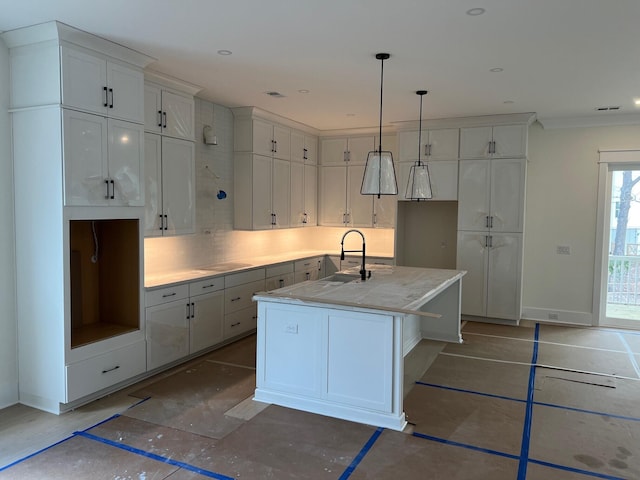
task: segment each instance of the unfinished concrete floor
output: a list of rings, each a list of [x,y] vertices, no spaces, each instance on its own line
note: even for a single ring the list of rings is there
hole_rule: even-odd
[[[0,479],[160,479],[181,480],[207,478],[230,479],[458,479],[517,480],[640,479],[640,332],[548,326],[513,327],[468,323],[463,327],[464,345],[424,342],[405,359],[405,374],[418,380],[408,384],[404,407],[411,427],[402,433],[250,401],[255,382],[255,341],[252,336],[72,413],[56,417],[19,406],[0,411]],[[69,424],[76,428],[57,442],[51,432],[64,433]],[[42,436],[51,440],[45,448],[37,443]]]

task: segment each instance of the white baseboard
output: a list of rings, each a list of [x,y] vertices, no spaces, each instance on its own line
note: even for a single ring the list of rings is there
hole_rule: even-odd
[[[590,312],[584,312],[570,311],[548,308],[523,307],[521,318],[524,320],[538,321],[550,324],[592,326],[593,324],[593,314]]]

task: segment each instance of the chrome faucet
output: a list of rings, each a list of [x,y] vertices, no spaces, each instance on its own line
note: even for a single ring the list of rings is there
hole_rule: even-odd
[[[365,238],[362,232],[356,229],[349,229],[343,236],[341,242],[341,252],[340,259],[343,260],[345,259],[345,253],[362,252],[362,261],[361,270],[359,271],[362,281],[366,281],[366,279],[371,277],[371,272],[369,271],[367,277],[367,272],[365,266]],[[347,235],[352,232],[357,232],[362,238],[362,250],[344,250],[344,241]]]

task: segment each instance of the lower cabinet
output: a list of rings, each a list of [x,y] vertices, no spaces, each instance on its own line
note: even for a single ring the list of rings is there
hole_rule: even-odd
[[[324,255],[319,257],[315,257],[299,260],[294,263],[294,283],[297,283],[309,280],[317,280],[324,277]]]
[[[261,268],[228,275],[225,278],[224,320],[223,335],[225,340],[247,332],[257,327],[257,309],[256,304],[253,300],[254,294],[265,290],[265,268]]]
[[[265,290],[269,291],[288,286],[294,284],[294,262],[287,262],[280,264],[267,266],[266,271]]]

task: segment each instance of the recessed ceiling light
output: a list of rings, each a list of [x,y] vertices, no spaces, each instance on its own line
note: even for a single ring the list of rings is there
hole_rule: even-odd
[[[220,55],[222,55],[227,56],[232,54],[232,51],[223,49],[216,52]]]
[[[467,15],[472,16],[478,16],[484,14],[486,10],[483,8],[472,8],[466,11],[466,13]]]
[[[506,100],[502,102],[505,104],[511,104],[516,103],[512,100]]]
[[[267,95],[276,98],[283,98],[286,96],[276,91],[265,91],[267,92],[263,92]]]
[[[497,68],[492,68],[491,67],[490,72],[496,73],[501,72],[503,72],[504,69],[499,67],[495,67]]]
[[[301,89],[297,91],[299,92],[297,93],[306,94],[310,93],[311,92],[307,89]]]

